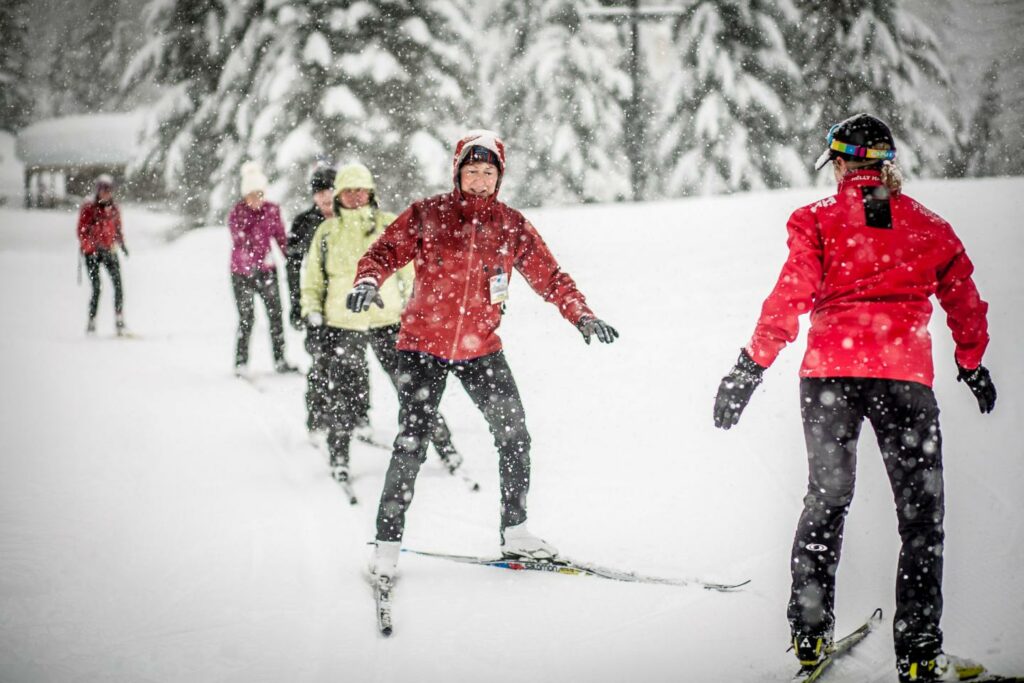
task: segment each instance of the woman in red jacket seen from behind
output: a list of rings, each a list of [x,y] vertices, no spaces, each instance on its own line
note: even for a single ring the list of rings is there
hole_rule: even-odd
[[[794,648],[803,671],[812,672],[833,646],[835,573],[840,559],[844,522],[854,491],[857,439],[865,418],[874,428],[895,499],[901,541],[893,626],[899,681],[965,680],[980,675],[985,668],[968,660],[944,654],[941,628],[944,504],[939,410],[931,387],[933,379],[931,340],[927,329],[933,294],[945,311],[954,342],[958,376],[975,394],[982,414],[993,410],[997,393],[981,360],[988,342],[986,307],[971,277],[974,267],[949,223],[902,192],[894,139],[886,123],[861,113],[833,126],[817,168],[831,163],[838,185],[837,194],[795,211],[788,222],[789,255],[773,291],[765,301],[753,335],[730,373],[722,380],[714,405],[714,425],[726,430],[735,425],[763,374],[784,346],[797,338],[799,315],[810,313],[807,348],[800,371],[801,411],[808,453],[809,483],[791,554],[792,591],[787,611]]]
[[[572,278],[562,270],[536,230],[522,214],[496,199],[506,166],[505,146],[494,132],[481,130],[468,132],[454,147],[452,192],[417,201],[394,220],[360,260],[347,304],[352,311],[366,310],[378,297],[379,285],[411,260],[415,266],[415,289],[403,313],[396,346],[399,354],[399,430],[380,500],[371,574],[390,580],[395,572],[405,519],[448,375],[457,377],[487,421],[498,451],[501,498],[501,546],[504,556],[549,559],[557,554],[556,548],[526,530],[526,502],[530,471],[530,440],[521,399],[497,334],[512,272],[516,270],[541,297],[557,306],[563,317],[578,328],[588,344],[593,336],[610,344],[619,333],[594,315]]]

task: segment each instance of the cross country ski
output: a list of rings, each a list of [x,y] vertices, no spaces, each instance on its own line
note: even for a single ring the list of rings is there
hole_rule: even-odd
[[[569,575],[585,575],[627,582],[682,586],[698,586],[707,590],[722,592],[730,592],[748,584],[750,580],[734,583],[718,583],[695,578],[676,578],[645,575],[630,571],[625,571],[559,557],[549,560],[540,560],[502,557],[496,558],[450,554],[402,548],[402,551],[422,556],[448,560],[463,563],[520,571],[541,571]]]
[[[860,626],[844,637],[835,642],[834,646],[815,665],[802,668],[795,674],[792,680],[803,683],[810,683],[821,679],[829,669],[836,659],[847,653],[855,646],[861,642],[882,619],[882,608],[877,608]]]
[[[391,594],[393,585],[390,577],[386,576],[375,577],[373,586],[375,597],[378,630],[384,636],[390,636],[393,630],[391,608],[392,610]]]

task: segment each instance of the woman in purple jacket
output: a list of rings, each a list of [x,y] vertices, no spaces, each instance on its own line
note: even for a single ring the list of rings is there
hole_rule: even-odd
[[[248,362],[250,338],[254,320],[254,296],[258,294],[263,301],[269,317],[274,367],[277,372],[295,372],[296,368],[287,363],[284,356],[284,334],[282,310],[276,265],[271,256],[271,242],[275,241],[283,254],[286,246],[286,234],[279,207],[263,198],[268,182],[257,162],[248,162],[242,165],[240,186],[243,199],[235,205],[229,215],[228,222],[232,240],[231,269],[232,286],[239,316],[239,325],[236,337],[235,374],[241,376],[245,374]]]

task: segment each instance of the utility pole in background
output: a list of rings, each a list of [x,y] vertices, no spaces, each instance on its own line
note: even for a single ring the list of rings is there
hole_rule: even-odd
[[[630,165],[632,200],[640,200],[647,180],[645,164],[646,128],[643,107],[644,77],[640,43],[640,22],[645,21],[659,21],[667,17],[680,16],[688,10],[684,7],[640,7],[640,0],[628,0],[628,5],[613,7],[593,7],[580,9],[580,16],[589,19],[627,23],[630,37],[630,47],[628,68],[632,86],[630,98],[625,109],[624,144]]]

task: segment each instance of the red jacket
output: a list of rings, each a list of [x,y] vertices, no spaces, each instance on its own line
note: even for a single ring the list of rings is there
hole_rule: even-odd
[[[111,250],[116,243],[123,243],[123,238],[120,214],[117,205],[112,202],[106,206],[102,206],[93,200],[84,203],[80,210],[77,231],[81,252],[87,255],[94,253],[98,250]]]
[[[411,260],[415,264],[414,292],[403,314],[397,349],[423,352],[450,360],[466,360],[491,354],[501,349],[501,341],[496,332],[501,320],[501,303],[491,304],[489,281],[501,269],[506,275],[517,269],[539,295],[556,305],[565,318],[576,325],[582,316],[594,316],[571,277],[562,270],[534,227],[517,211],[489,196],[484,202],[455,191],[416,202],[388,226],[359,262],[355,282],[370,280],[378,285]]]
[[[928,323],[933,309],[929,297],[934,294],[945,311],[956,347],[955,358],[958,365],[971,370],[979,365],[988,342],[986,308],[972,280],[973,265],[949,223],[903,193],[889,196],[876,170],[862,170],[849,173],[839,185],[837,194],[795,211],[788,222],[789,255],[774,289],[767,299],[747,351],[758,364],[769,366],[783,347],[797,337],[799,315],[809,311],[811,320],[807,349],[800,372],[801,377],[863,377],[913,381],[931,386],[934,376]]]

